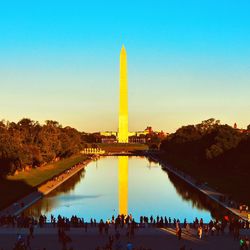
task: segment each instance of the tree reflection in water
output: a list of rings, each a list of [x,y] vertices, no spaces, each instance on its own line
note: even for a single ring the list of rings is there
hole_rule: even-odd
[[[174,186],[177,192],[181,197],[184,201],[188,201],[192,203],[192,206],[197,208],[200,210],[206,210],[210,211],[213,218],[216,219],[220,219],[224,217],[226,215],[230,215],[230,212],[217,203],[213,201],[208,197],[207,196],[188,184],[184,181],[172,173],[167,171],[168,170],[163,169],[163,171],[167,172],[169,179]]]

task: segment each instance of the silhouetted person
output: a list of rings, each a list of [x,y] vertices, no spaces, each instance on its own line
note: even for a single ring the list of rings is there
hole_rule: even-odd
[[[182,232],[182,230],[180,226],[177,230],[178,241],[179,240],[181,240]]]
[[[34,234],[33,236],[34,232],[34,227],[32,223],[29,228],[30,236],[30,237],[34,238]]]

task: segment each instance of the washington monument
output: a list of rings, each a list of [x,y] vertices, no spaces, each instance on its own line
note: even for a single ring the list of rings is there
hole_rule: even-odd
[[[120,89],[119,110],[119,121],[118,138],[118,142],[121,143],[128,143],[128,95],[127,74],[127,60],[126,51],[124,45],[123,45],[121,49],[120,56]]]

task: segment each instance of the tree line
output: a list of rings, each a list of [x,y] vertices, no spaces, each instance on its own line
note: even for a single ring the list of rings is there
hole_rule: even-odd
[[[233,194],[239,197],[245,197],[249,195],[246,191],[248,181],[250,177],[250,126],[245,130],[236,129],[228,125],[220,124],[220,121],[212,118],[197,124],[184,126],[178,129],[175,133],[171,134],[161,142],[160,148],[162,152],[162,157],[194,176],[211,183],[214,183],[226,192]],[[249,196],[248,201],[250,204]]]
[[[39,167],[44,164],[48,163],[57,159],[68,157],[80,151],[85,145],[86,138],[88,135],[68,126],[63,128],[57,121],[47,120],[44,125],[38,124],[40,123],[27,118],[23,118],[18,123],[10,122],[0,121],[0,176],[5,176],[9,174],[14,174],[16,170],[21,170],[28,166],[29,167]]]
[[[222,156],[227,152],[231,150],[237,151],[237,148],[241,148],[241,144],[246,144],[250,143],[250,131],[246,130],[244,131],[237,129],[233,128],[228,125],[221,125],[219,120],[214,120],[216,119],[212,118],[199,123],[201,124],[183,126],[174,133],[169,135],[166,139],[162,141],[161,145],[161,149],[167,152],[174,152],[192,156],[199,161],[207,161],[215,159]],[[190,152],[194,152],[191,155]]]

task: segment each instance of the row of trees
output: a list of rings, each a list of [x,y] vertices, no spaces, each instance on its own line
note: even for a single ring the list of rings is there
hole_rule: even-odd
[[[242,142],[249,139],[248,133],[244,133],[240,130],[232,128],[231,126],[225,125],[221,125],[219,120],[211,118],[199,124],[195,125],[190,125],[184,126],[180,128],[174,133],[170,135],[162,142],[161,147],[164,151],[170,152],[181,151],[184,155],[186,151],[189,155],[192,150],[200,160],[209,160],[213,159],[238,146],[240,142]]]
[[[46,163],[50,162],[59,158],[63,158],[71,156],[71,155],[79,152],[85,145],[86,134],[80,132],[75,129],[68,126],[67,127],[63,127],[56,121],[47,120],[44,125],[40,125],[38,122],[25,118],[16,123],[10,122],[0,121],[0,175],[4,176],[8,174],[12,174],[17,170],[21,170],[27,166],[34,167],[38,167]]]
[[[250,177],[250,130],[239,130],[227,125],[221,125],[219,121],[214,119],[209,119],[199,124],[184,126],[182,127],[162,141],[160,148],[163,153],[162,156],[163,157],[173,164],[181,168],[185,171],[199,179],[212,183],[224,191],[233,195],[237,198],[246,200],[247,193],[246,192],[247,184]],[[248,197],[248,201],[250,205],[249,195]]]

